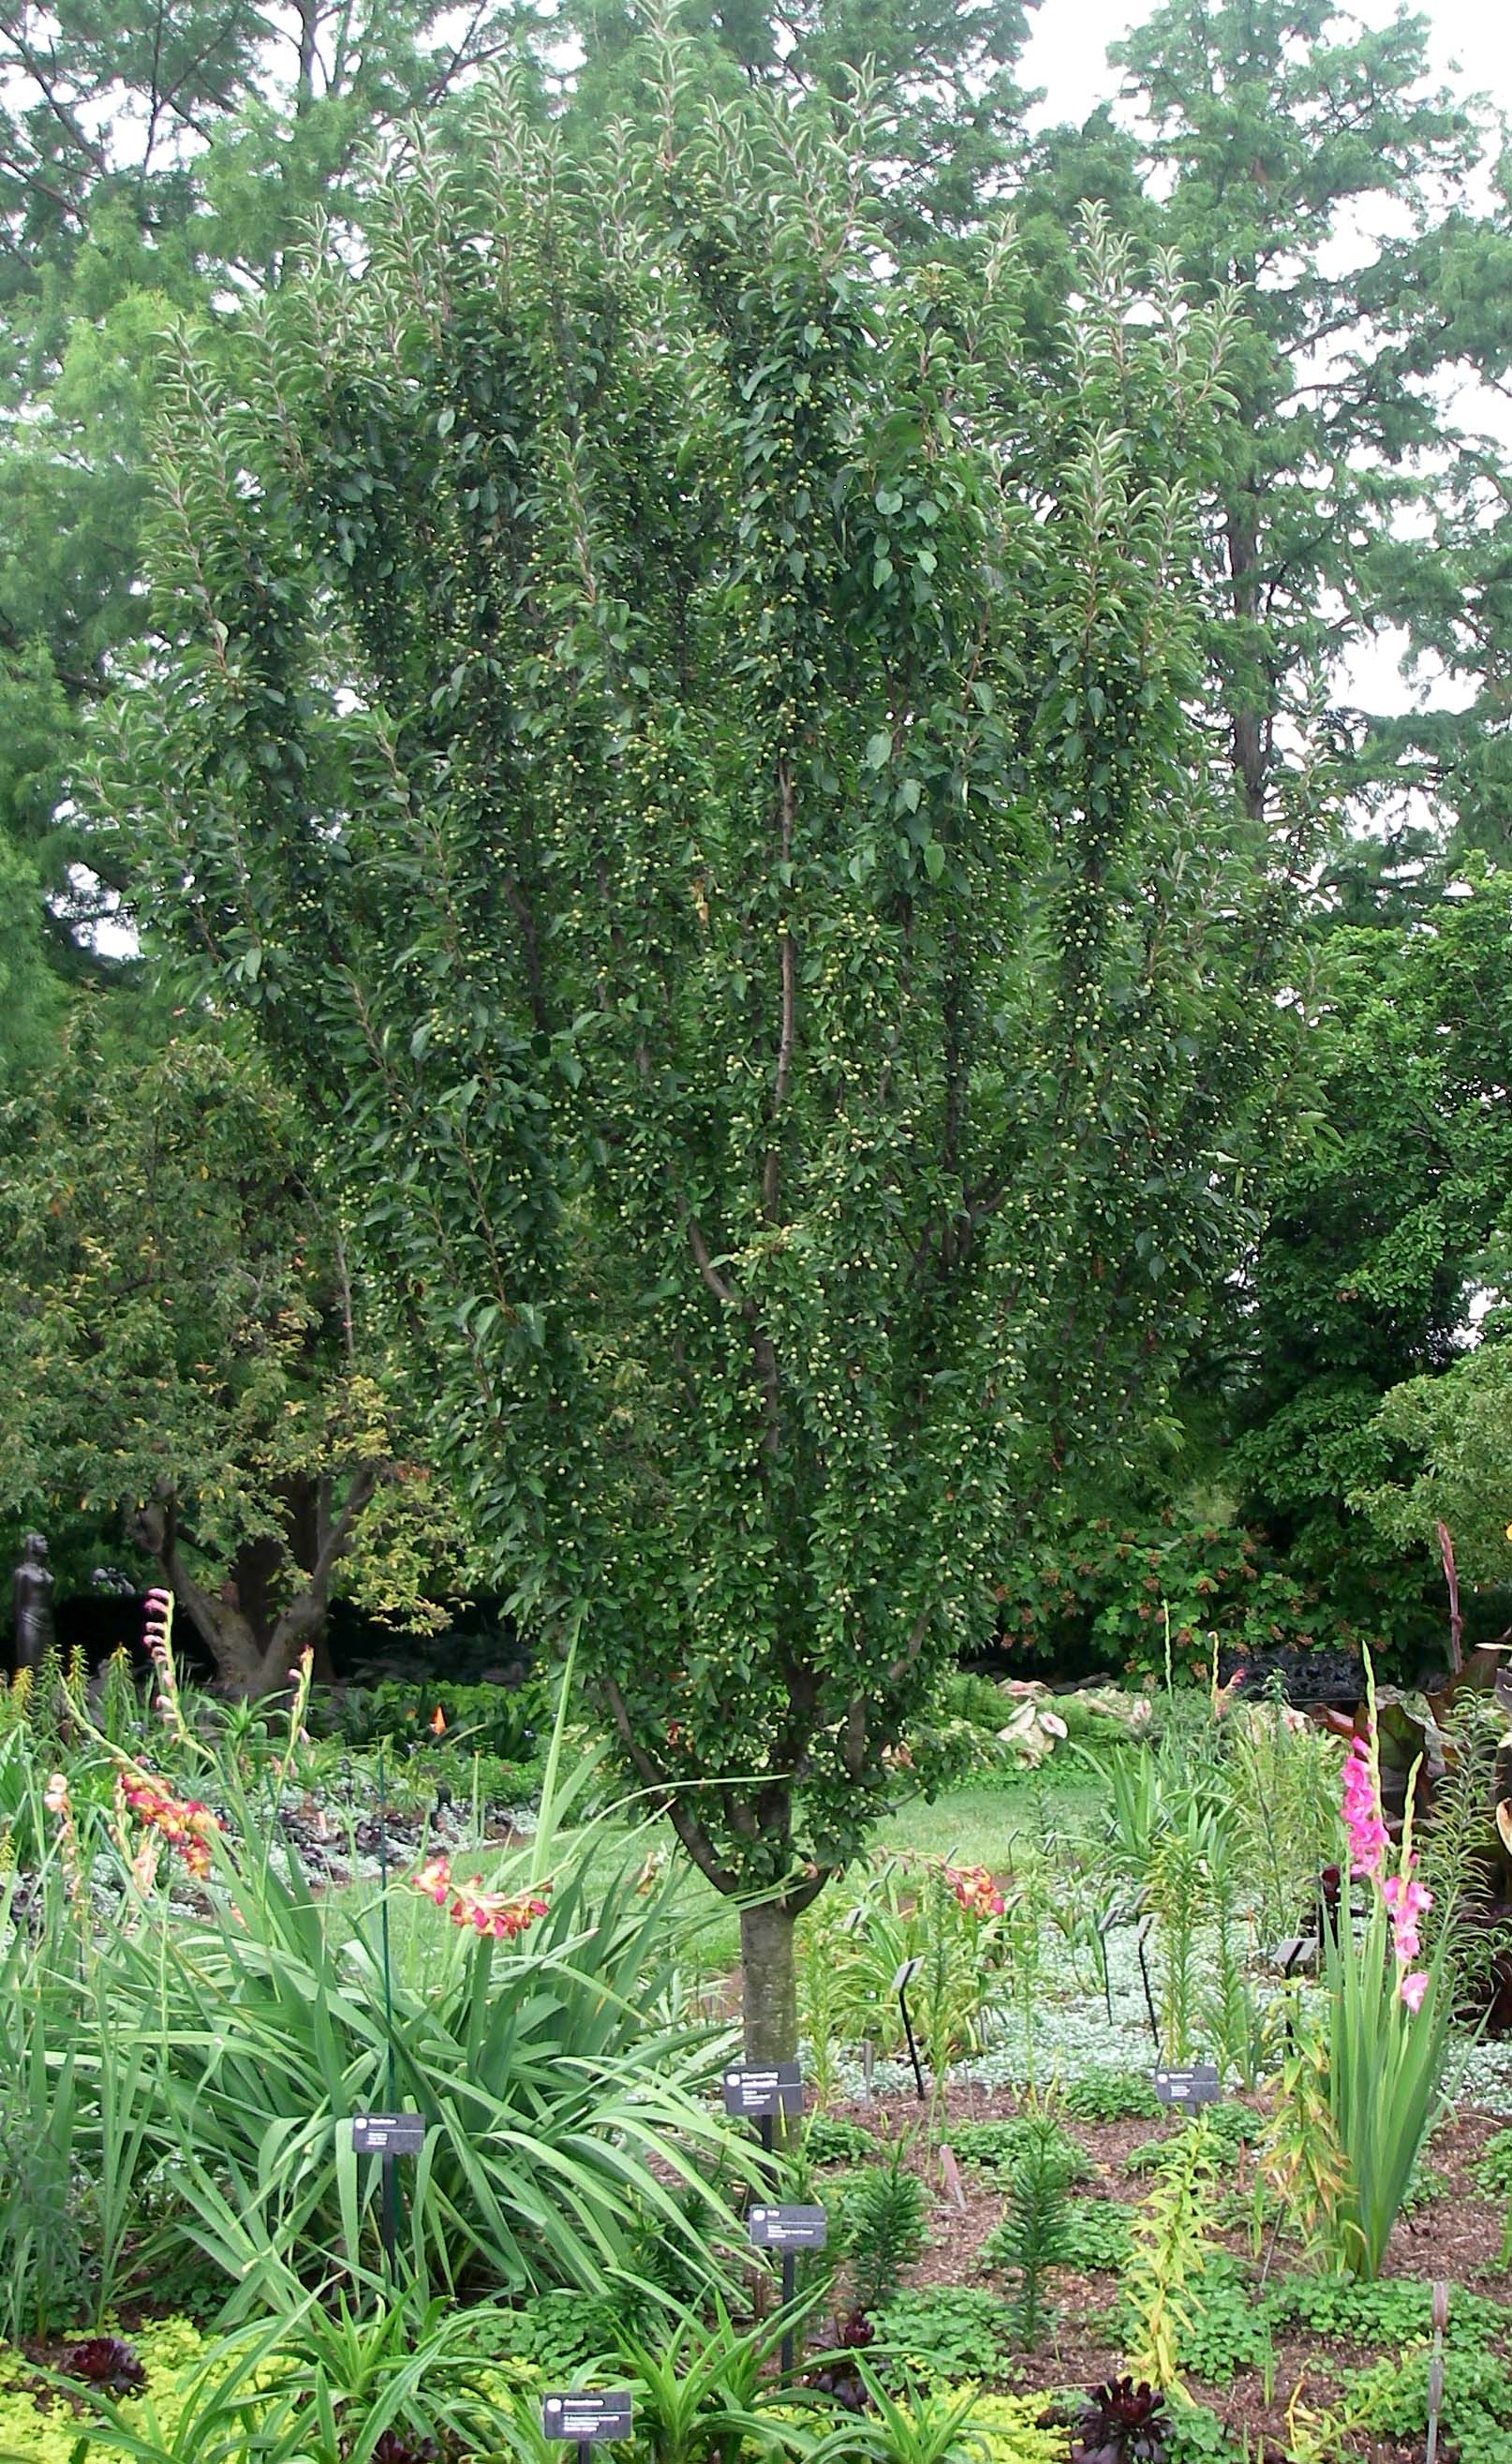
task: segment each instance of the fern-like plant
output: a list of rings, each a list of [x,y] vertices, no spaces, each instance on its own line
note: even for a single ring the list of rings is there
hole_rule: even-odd
[[[898,2288],[904,2269],[917,2258],[924,2246],[926,2195],[923,2182],[904,2166],[905,2143],[899,2142],[885,2165],[868,2167],[847,2186],[841,2204],[839,2239],[848,2260],[854,2309],[866,2316],[882,2306]]]
[[[1009,2274],[1016,2287],[1012,2308],[1015,2341],[1027,2350],[1037,2343],[1042,2318],[1045,2279],[1051,2268],[1068,2263],[1072,2254],[1071,2225],[1065,2135],[1048,2113],[1033,2116],[1022,2151],[1011,2170],[1003,2220],[992,2237],[994,2260]]]
[[[1505,1724],[1491,1701],[1466,1692],[1456,1698],[1445,1771],[1434,1784],[1431,1804],[1416,1830],[1422,1880],[1434,1896],[1422,1927],[1424,1948],[1430,1954],[1438,1939],[1447,1938],[1447,1955],[1460,1995],[1479,1997],[1485,1991],[1497,1952],[1508,1947],[1509,1928],[1493,1923],[1496,1768]]]

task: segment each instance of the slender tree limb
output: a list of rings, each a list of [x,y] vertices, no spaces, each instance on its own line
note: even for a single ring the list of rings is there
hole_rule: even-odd
[[[688,1855],[721,1895],[731,1896],[739,1889],[739,1878],[729,1869],[722,1865],[705,1833],[690,1815],[664,1773],[659,1771],[636,1737],[623,1695],[613,1678],[604,1675],[602,1686],[618,1737],[632,1764],[647,1789],[661,1800],[661,1806]]]
[[[763,1204],[768,1221],[776,1221],[779,1199],[779,1130],[791,1081],[796,1027],[796,948],[790,928],[785,921],[779,941],[780,1014],[778,1048],[770,1113],[770,1135],[763,1173]],[[780,841],[784,870],[790,867],[794,838],[795,802],[790,765],[785,753],[777,760],[777,781],[781,819]],[[790,885],[784,884],[785,893],[790,895]]]
[[[690,1215],[686,1221],[686,1234],[690,1250],[701,1278],[711,1292],[725,1306],[744,1311],[747,1305],[715,1267],[705,1241],[695,1220]]]

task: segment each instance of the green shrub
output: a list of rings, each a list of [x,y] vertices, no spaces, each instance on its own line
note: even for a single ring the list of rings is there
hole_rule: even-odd
[[[994,1733],[1005,1726],[1014,1706],[1013,1702],[1003,1695],[991,1680],[973,1672],[959,1669],[946,1679],[942,1697],[942,1708],[947,1716]]]
[[[313,1696],[310,1715],[317,1731],[339,1737],[355,1750],[368,1749],[381,1739],[394,1744],[424,1746],[432,1741],[436,1709],[444,1715],[444,1737],[460,1751],[484,1753],[511,1764],[530,1760],[550,1726],[549,1705],[540,1683],[514,1688],[489,1683],[450,1684],[439,1679],[416,1683],[387,1680],[373,1687],[350,1687],[327,1697]]]
[[[1233,2433],[1211,2407],[1186,2402],[1169,2409],[1165,2444],[1166,2464],[1253,2464],[1248,2439]]]
[[[1488,2197],[1512,2197],[1512,2129],[1503,2129],[1492,2135],[1471,2168],[1472,2176],[1479,2189]]]
[[[1259,2116],[1236,2101],[1222,2101],[1202,2108],[1211,2150],[1220,2166],[1235,2163],[1241,2150],[1258,2144],[1264,2125]],[[1124,2168],[1133,2173],[1162,2170],[1180,2160],[1186,2123],[1170,2127],[1161,2136],[1137,2145],[1123,2159]]]
[[[1039,2144],[1046,2125],[1042,2117],[1023,2113],[1007,2119],[958,2124],[950,2134],[949,2144],[960,2164],[992,2174],[1010,2175],[1029,2149]],[[1058,2144],[1057,2158],[1064,2183],[1086,2178],[1091,2169],[1089,2161],[1075,2140],[1051,2123]]]
[[[810,2115],[805,2122],[802,2142],[804,2155],[812,2165],[818,2166],[875,2161],[880,2152],[877,2135],[850,2120],[816,2112]]]
[[[1147,2073],[1110,2067],[1092,2068],[1063,2085],[1059,2092],[1059,2101],[1074,2119],[1091,2122],[1110,2122],[1125,2119],[1157,2118],[1162,2110]]]
[[[1263,2371],[1274,2360],[1273,2313],[1267,2301],[1257,2299],[1252,2287],[1238,2277],[1232,2260],[1218,2255],[1211,2258],[1191,2286],[1191,2317],[1181,2342],[1183,2367],[1211,2386],[1226,2386],[1240,2370]]]
[[[1461,2459],[1477,2456],[1486,2460],[1504,2448],[1512,2455],[1512,2380],[1503,2358],[1493,2351],[1445,2342],[1441,2433]],[[1346,2386],[1342,2416],[1349,2425],[1378,2437],[1420,2442],[1427,2412],[1430,2348],[1426,2342],[1395,2358],[1380,2361],[1351,2377]]]
[[[901,2290],[884,2306],[876,2322],[884,2361],[909,2365],[950,2382],[980,2378],[1005,2367],[1014,2350],[1012,2309],[997,2296],[976,2287],[945,2285]]]
[[[1429,2336],[1432,2323],[1432,2284],[1403,2277],[1363,2281],[1341,2276],[1297,2275],[1282,2278],[1271,2296],[1279,2321],[1295,2324],[1327,2341],[1399,2347]],[[1467,2349],[1483,2346],[1507,2325],[1508,2311],[1484,2298],[1459,2295],[1452,2298],[1445,2342]]]

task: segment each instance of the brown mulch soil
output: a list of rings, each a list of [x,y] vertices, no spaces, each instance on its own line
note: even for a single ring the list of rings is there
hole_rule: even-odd
[[[1501,2262],[1506,2206],[1480,2193],[1469,2169],[1504,2120],[1463,2109],[1436,2129],[1424,2159],[1432,2193],[1396,2223],[1382,2274],[1418,2280],[1448,2279],[1452,2300],[1480,2294],[1502,2301],[1512,2296],[1512,2283]],[[981,2257],[982,2246],[1003,2215],[1003,2191],[989,2177],[961,2163],[964,2210],[950,2193],[937,2152],[925,2152],[924,2118],[929,2108],[908,2095],[836,2102],[829,2111],[874,2132],[889,2146],[912,2129],[920,2133],[908,2160],[930,2188],[929,2244],[904,2281],[922,2288],[969,2284],[1005,2293],[1007,2288]],[[1266,2464],[1285,2464],[1288,2453],[1287,2409],[1294,2401],[1314,2414],[1326,2410],[1349,2373],[1383,2356],[1385,2347],[1335,2343],[1294,2331],[1277,2337],[1270,2395],[1258,2371],[1242,2371],[1222,2387],[1189,2379],[1190,2391],[1253,2445],[1263,2440]],[[1096,2275],[1054,2274],[1047,2331],[1040,2350],[1020,2357],[1018,2384],[1092,2387],[1121,2367],[1110,2317],[1117,2298],[1116,2271]],[[1093,2170],[1075,2194],[1135,2207],[1147,2189],[1149,2177],[1123,2169],[1133,2148],[1187,2126],[1179,2117],[1091,2123],[1060,2117],[1088,2156]],[[1024,2104],[1012,2091],[951,2086],[945,2097],[941,2137],[948,2145],[953,2126],[1013,2116]],[[1371,2464],[1421,2464],[1422,2441],[1408,2445],[1356,2438],[1342,2452]],[[1216,2238],[1257,2276],[1248,2234],[1228,2231]],[[1297,2272],[1301,2255],[1283,2238],[1270,2262],[1274,2275]],[[1248,2155],[1234,2177],[1237,2187],[1253,2177]]]

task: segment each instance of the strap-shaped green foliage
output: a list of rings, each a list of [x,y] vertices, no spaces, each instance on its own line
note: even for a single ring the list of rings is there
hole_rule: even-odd
[[[863,167],[887,145],[865,107],[697,111],[673,47],[657,130],[570,171],[501,97],[479,100],[464,143],[421,148],[383,190],[360,266],[333,243],[238,333],[184,340],[162,447],[153,667],[120,702],[104,801],[157,880],[157,914],[255,1014],[361,1196],[378,1266],[429,1344],[436,1429],[525,1617],[574,1630],[628,1760],[720,1889],[778,1891],[788,1918],[854,1853],[887,1793],[890,1757],[956,1646],[989,1621],[997,1546],[1023,1498],[1159,1401],[1202,1281],[1233,1254],[1241,1170],[1276,1030],[1277,913],[1214,792],[1198,662],[1190,485],[1216,447],[1225,314],[1189,310],[1172,277],[1136,302],[1118,244],[1090,229],[1075,326],[1038,364],[1009,232],[969,262],[893,269],[874,247]]]

